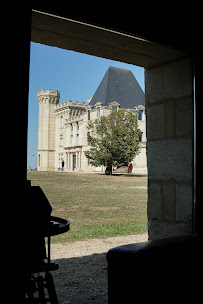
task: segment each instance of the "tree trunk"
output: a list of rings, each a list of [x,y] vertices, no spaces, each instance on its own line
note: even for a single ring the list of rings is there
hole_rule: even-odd
[[[112,164],[108,165],[107,166],[105,172],[106,175],[111,175],[112,173]]]

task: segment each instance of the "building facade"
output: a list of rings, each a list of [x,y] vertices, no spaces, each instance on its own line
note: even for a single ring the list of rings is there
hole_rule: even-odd
[[[140,145],[140,153],[132,160],[133,166],[133,173],[147,175],[146,148],[146,135],[145,108],[143,104],[136,105],[134,102],[135,107],[130,109],[127,103],[123,105],[119,98],[123,96],[117,96],[117,100],[113,100],[116,95],[117,88],[115,87],[108,97],[105,91],[109,90],[108,85],[111,84],[111,78],[113,77],[116,84],[119,82],[119,88],[121,88],[122,78],[132,71],[124,70],[123,75],[118,75],[123,69],[109,68],[93,97],[88,99],[87,103],[74,102],[70,100],[59,104],[60,95],[59,91],[46,90],[46,91],[41,90],[38,92],[39,114],[38,141],[38,164],[37,169],[40,171],[62,171],[71,172],[75,171],[86,172],[105,171],[105,166],[95,167],[91,166],[88,159],[86,158],[85,153],[89,148],[87,140],[87,125],[89,120],[94,120],[102,116],[108,116],[111,112],[120,108],[125,108],[137,115],[139,128],[142,132],[142,139]],[[104,95],[109,100],[105,101]],[[108,81],[105,80],[107,75]],[[132,83],[132,79],[128,80]],[[125,91],[125,87],[122,89]],[[113,94],[114,96],[109,96]],[[125,95],[125,100],[127,100]]]

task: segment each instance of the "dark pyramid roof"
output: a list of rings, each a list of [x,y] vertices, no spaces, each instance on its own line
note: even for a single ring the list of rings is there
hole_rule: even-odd
[[[108,106],[111,102],[115,101],[119,103],[121,108],[129,108],[133,109],[136,106],[141,105],[145,106],[145,96],[143,91],[134,76],[132,72],[129,70],[118,68],[113,67],[109,67],[103,78],[94,95],[90,103],[93,107],[97,102],[101,102],[104,106]]]

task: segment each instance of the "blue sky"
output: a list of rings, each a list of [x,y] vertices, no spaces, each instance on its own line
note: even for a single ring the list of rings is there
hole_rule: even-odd
[[[136,66],[127,64],[120,62],[88,55],[80,53],[47,46],[41,44],[31,43],[30,66],[29,93],[28,129],[28,153],[27,168],[36,168],[37,164],[38,127],[38,107],[37,92],[41,89],[45,90],[50,89],[60,91],[60,102],[63,102],[67,100],[80,101],[80,102],[87,101],[87,98],[93,96],[109,66],[112,66],[131,70],[144,92],[144,69]]]

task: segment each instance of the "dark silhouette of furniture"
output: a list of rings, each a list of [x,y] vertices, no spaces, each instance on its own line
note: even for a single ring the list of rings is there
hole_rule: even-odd
[[[107,254],[108,270],[108,304],[135,303],[141,299],[146,303],[154,301],[157,303],[162,303],[166,300],[170,303],[184,303],[187,301],[195,303],[198,299],[199,295],[197,285],[195,278],[197,270],[201,271],[201,252],[200,243],[196,235],[186,235],[184,236],[174,237],[133,244],[125,245],[110,249]],[[188,261],[192,262],[189,265]]]
[[[61,234],[69,230],[70,223],[66,220],[58,217],[50,216],[50,221],[48,226],[43,236],[48,238],[47,247],[47,258],[43,259],[36,264],[36,263],[31,264],[31,268],[27,270],[25,282],[26,284],[25,290],[26,292],[26,304],[31,303],[46,303],[57,304],[58,302],[52,275],[50,271],[58,270],[59,266],[57,262],[51,259],[51,249],[50,242],[51,236]]]

